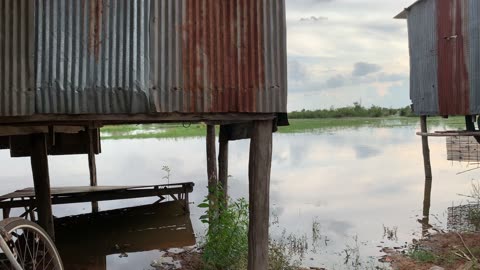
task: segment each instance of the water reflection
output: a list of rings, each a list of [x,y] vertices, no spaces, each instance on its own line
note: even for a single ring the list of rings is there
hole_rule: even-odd
[[[422,218],[424,177],[421,141],[415,134],[419,127],[413,124],[394,127],[384,127],[343,128],[326,133],[320,132],[301,134],[275,134],[271,184],[272,209],[276,209],[278,224],[272,227],[272,236],[280,237],[283,231],[312,239],[312,224],[318,220],[320,233],[329,241],[314,252],[309,249],[306,255],[305,265],[330,269],[350,269],[344,263],[345,249],[357,247],[362,260],[370,260],[371,256],[381,255],[378,246],[398,246],[421,236],[421,225],[416,221]],[[136,185],[165,184],[163,165],[171,167],[170,182],[195,181],[195,189],[190,198],[196,204],[200,203],[207,194],[207,182],[204,138],[159,140],[155,139],[103,141],[102,154],[97,157],[99,185]],[[459,175],[456,174],[468,168],[468,164],[448,161],[444,138],[431,138],[430,142],[433,182],[431,213],[446,223],[446,209],[454,203],[458,205],[463,199],[456,195],[469,193],[472,178],[477,177],[475,171]],[[88,185],[88,165],[86,156],[70,156],[66,157],[50,157],[51,181],[54,186],[71,186]],[[248,141],[239,141],[230,144],[230,195],[234,198],[248,197]],[[11,159],[6,151],[0,151],[1,194],[32,185],[29,158]],[[54,207],[56,217],[86,213],[91,209],[89,203]],[[148,269],[149,263],[159,256],[159,252],[129,254],[128,261],[139,265],[135,269]],[[153,203],[155,199],[104,202],[100,203],[100,208],[105,210]],[[195,232],[200,238],[206,227],[198,220],[203,210],[191,205],[191,222]],[[398,227],[395,238],[383,238],[384,226],[390,228]],[[107,265],[115,262],[119,270],[124,260],[117,255],[107,256]],[[430,126],[436,131],[443,126]]]
[[[195,244],[195,238],[189,216],[184,214],[182,202],[168,202],[166,203],[149,205],[109,211],[93,214],[87,214],[56,219],[56,229],[57,245],[66,269],[76,270],[137,269],[147,269],[155,256],[160,257],[160,250],[175,247],[191,246]]]

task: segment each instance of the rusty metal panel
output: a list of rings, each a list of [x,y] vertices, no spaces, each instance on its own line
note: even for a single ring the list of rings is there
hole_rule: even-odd
[[[33,56],[34,46],[34,2],[29,0],[0,0],[0,115],[6,116],[25,115],[29,115],[33,113],[35,108],[34,103],[34,60]]]
[[[215,113],[230,112],[267,113],[287,111],[286,39],[285,0],[52,0],[0,0],[0,80],[0,115],[61,114],[121,114],[178,112],[187,113]]]
[[[54,0],[36,0],[36,74],[36,113],[80,114],[93,113],[103,114],[118,113],[148,113],[149,63],[148,59],[149,21],[150,0],[82,0],[76,1]]]
[[[438,39],[438,51],[439,105],[440,115],[468,115],[470,111],[470,87],[468,69],[468,58],[466,48],[468,33],[465,33],[465,29],[464,24],[468,19],[465,13],[465,1],[461,0],[449,0],[447,1],[437,1],[437,9],[438,25],[437,29]]]
[[[477,0],[468,0],[467,12],[468,12],[468,56],[469,67],[470,89],[470,114],[480,114],[480,2]]]
[[[411,69],[410,74],[410,95],[413,105],[415,113],[422,115],[437,115],[439,110],[438,105],[438,71],[437,50],[437,17],[432,15],[436,9],[437,1],[424,1],[418,3],[408,11],[408,29],[409,35],[410,65]]]
[[[151,48],[152,84],[150,96],[155,112],[286,112],[287,93],[286,70],[286,38],[285,5],[284,1],[272,0],[234,0],[230,1],[206,0],[166,0],[152,2]]]

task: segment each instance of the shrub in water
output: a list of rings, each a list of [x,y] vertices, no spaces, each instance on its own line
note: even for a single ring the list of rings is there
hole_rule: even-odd
[[[206,269],[246,269],[248,252],[248,223],[249,213],[248,204],[245,199],[240,199],[236,201],[231,201],[227,204],[219,198],[223,198],[223,192],[221,188],[216,188],[212,193],[211,199],[216,203],[209,209],[209,201],[207,197],[199,207],[206,209],[205,215],[201,217],[201,221],[209,225],[203,246],[203,260]]]

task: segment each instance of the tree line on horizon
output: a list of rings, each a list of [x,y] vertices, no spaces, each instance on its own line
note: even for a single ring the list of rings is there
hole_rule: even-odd
[[[356,102],[351,106],[336,108],[332,107],[328,109],[310,110],[292,111],[294,112],[289,113],[289,119],[304,119],[327,118],[334,118],[357,117],[386,117],[390,116],[411,117],[415,116],[412,111],[411,107],[407,106],[402,108],[389,108],[381,107],[373,105],[369,108],[362,106],[360,103]]]

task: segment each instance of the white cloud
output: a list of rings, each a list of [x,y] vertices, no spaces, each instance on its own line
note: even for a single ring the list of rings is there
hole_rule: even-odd
[[[361,99],[364,104],[399,107],[409,105],[408,76],[409,70],[407,30],[406,21],[393,19],[403,8],[411,4],[412,0],[385,1],[375,0],[287,0],[287,8],[289,72],[289,87],[290,91],[289,110],[324,108],[332,106],[336,107],[350,104]]]

